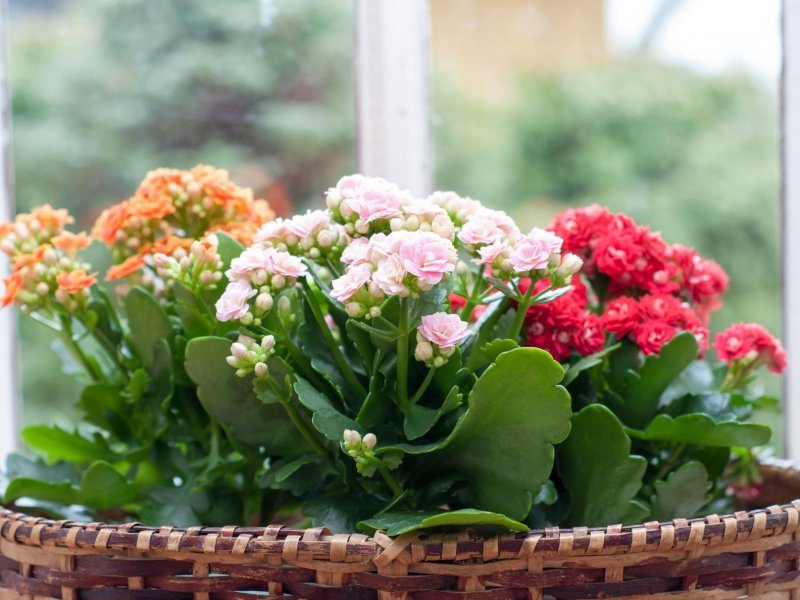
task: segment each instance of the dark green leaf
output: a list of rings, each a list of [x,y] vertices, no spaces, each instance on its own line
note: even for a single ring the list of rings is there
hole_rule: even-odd
[[[133,287],[125,297],[125,308],[130,330],[131,341],[144,366],[150,369],[154,362],[154,350],[157,343],[166,340],[171,344],[174,336],[170,320],[161,305],[151,294],[141,287]]]
[[[253,391],[251,378],[239,378],[225,360],[230,352],[231,342],[224,338],[206,337],[191,340],[186,349],[186,372],[198,387],[198,399],[206,411],[228,429],[231,436],[241,444],[263,446],[274,456],[284,456],[301,454],[309,448],[297,432],[281,405],[266,405],[256,397]]]
[[[71,462],[90,462],[96,460],[113,460],[117,458],[103,438],[97,433],[92,439],[88,439],[76,432],[69,432],[54,426],[37,425],[25,428],[22,432],[23,440],[33,449],[42,452],[50,462],[56,462],[60,460]]]
[[[708,446],[728,447],[732,446],[751,447],[760,446],[768,443],[771,437],[771,431],[768,426],[756,424],[731,421],[717,422],[708,415],[700,413],[681,415],[675,418],[664,414],[657,415],[645,430],[628,430],[631,436],[640,439],[692,444]]]
[[[5,492],[4,499],[4,503],[10,503],[22,498],[29,498],[35,500],[65,505],[69,505],[75,503],[75,493],[73,485],[69,482],[53,483],[30,478],[20,477],[12,480],[9,484]]]
[[[328,439],[337,442],[341,442],[344,429],[350,429],[364,432],[360,425],[336,410],[328,398],[307,381],[298,376],[295,383],[294,388],[300,403],[312,412],[312,425]]]
[[[314,526],[324,526],[330,529],[335,533],[351,533],[357,529],[357,524],[362,520],[378,512],[382,507],[380,503],[371,496],[354,492],[346,491],[326,494],[307,501],[303,504],[303,513],[312,518]]]
[[[244,250],[243,246],[229,235],[223,232],[218,232],[215,234],[219,241],[218,250],[220,257],[223,263],[223,271],[228,269],[232,260],[235,258],[239,257]]]
[[[438,466],[455,470],[469,476],[477,508],[503,513],[513,518],[524,519],[530,510],[534,494],[549,477],[553,465],[554,453],[553,445],[563,441],[569,432],[571,411],[569,394],[559,383],[563,376],[563,369],[546,351],[533,348],[519,348],[500,355],[495,363],[487,369],[475,385],[468,399],[468,408],[443,447],[442,455],[436,458]]]
[[[291,368],[284,360],[277,356],[273,355],[268,362],[268,375],[264,378],[255,378],[253,381],[253,388],[259,400],[267,404],[274,404],[290,398],[292,393],[290,382],[293,376],[293,372]]]
[[[422,529],[431,529],[443,527],[458,528],[484,526],[495,527],[512,531],[523,532],[528,530],[527,526],[504,515],[496,513],[471,509],[462,509],[453,511],[387,512],[359,523],[359,528],[366,531],[384,530],[387,535],[394,536]]]
[[[698,514],[699,510],[709,502],[708,492],[710,485],[707,471],[701,462],[690,461],[684,464],[668,476],[666,480],[655,482],[655,493],[652,499],[650,519],[661,521],[668,521],[679,517],[684,518],[690,518]]]
[[[76,493],[76,502],[99,510],[122,506],[134,500],[136,496],[136,488],[127,481],[125,477],[112,467],[107,461],[96,461],[90,465],[84,474]]]
[[[423,406],[417,405],[412,406],[405,414],[404,427],[404,432],[408,440],[414,440],[420,438],[433,428],[443,415],[454,410],[461,405],[462,399],[458,386],[453,386],[439,409],[434,409]]]
[[[506,338],[501,338],[489,342],[481,347],[474,350],[471,353],[467,362],[467,368],[474,372],[481,370],[495,361],[498,356],[504,352],[512,350],[520,346],[516,341]]]
[[[615,344],[595,353],[584,356],[566,368],[564,379],[562,384],[566,386],[573,382],[580,373],[602,363],[604,358],[611,353],[620,348],[620,344]]]
[[[634,498],[641,488],[647,462],[642,456],[630,456],[631,442],[619,420],[606,406],[594,404],[586,407],[572,418],[572,431],[567,439],[558,449],[558,473],[571,499],[571,507],[562,524],[573,526],[595,526],[621,523],[626,524],[639,522],[647,516],[648,510],[644,504]]]

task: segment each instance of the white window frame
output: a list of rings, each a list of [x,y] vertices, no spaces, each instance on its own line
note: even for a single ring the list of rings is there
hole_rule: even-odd
[[[789,367],[785,375],[784,398],[784,445],[787,458],[800,461],[800,0],[784,0],[782,21],[783,33],[783,65],[781,90],[782,190],[782,271],[784,339],[789,358]]]

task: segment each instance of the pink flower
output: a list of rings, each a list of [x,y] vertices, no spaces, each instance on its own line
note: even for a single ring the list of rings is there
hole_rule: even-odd
[[[354,266],[369,263],[368,254],[370,243],[369,239],[362,237],[349,241],[347,245],[342,252],[341,261],[346,264]]]
[[[535,228],[531,233],[521,238],[510,254],[510,262],[517,273],[526,273],[532,270],[539,270],[547,268],[552,254],[558,251],[554,248],[560,249],[560,239],[551,233]]]
[[[331,296],[341,302],[344,302],[349,299],[362,289],[366,283],[370,280],[371,275],[371,271],[369,267],[364,265],[359,265],[350,268],[340,277],[334,280],[332,284]]]
[[[763,326],[753,323],[736,323],[717,335],[714,341],[714,347],[720,360],[729,365],[734,361],[751,356],[761,364],[765,364],[772,373],[781,374],[787,365],[787,355],[779,340],[770,334]]]
[[[270,265],[269,251],[262,248],[252,247],[243,251],[241,255],[231,261],[230,269],[226,272],[226,276],[230,281],[247,280],[250,274],[256,271],[269,269]]]
[[[458,233],[459,240],[465,244],[472,245],[489,245],[498,242],[505,236],[505,232],[501,229],[493,219],[487,218],[480,214],[468,220]]]
[[[401,190],[395,185],[379,178],[370,178],[363,180],[352,201],[352,206],[360,219],[369,222],[401,216],[401,210],[404,205],[412,203],[413,199],[408,193]]]
[[[458,315],[441,312],[422,317],[420,326],[418,329],[419,334],[426,340],[440,348],[449,348],[455,346],[468,335],[467,327],[467,323],[461,320]]]
[[[404,279],[407,274],[403,261],[400,256],[395,254],[382,261],[373,275],[373,280],[384,293],[388,295],[397,295],[404,296],[408,294],[408,288],[404,283]]]
[[[267,249],[268,261],[268,270],[274,274],[280,275],[286,277],[292,277],[296,278],[307,274],[307,268],[300,258],[294,256],[286,252],[279,251],[272,249]]]
[[[230,283],[215,305],[218,320],[224,322],[241,319],[249,312],[249,305],[248,301],[257,294],[257,290],[252,288],[249,282],[245,280],[238,280]]]
[[[509,251],[509,246],[507,240],[499,240],[489,245],[479,248],[478,253],[480,258],[474,260],[475,263],[481,265],[493,265],[500,259],[507,258]]]
[[[266,223],[258,232],[256,236],[256,242],[259,244],[270,246],[284,242],[291,232],[288,226],[288,221],[278,218],[273,221]]]
[[[316,211],[309,211],[304,215],[297,215],[291,218],[286,224],[288,231],[301,239],[315,234],[330,225],[330,217],[327,211],[318,210]]]
[[[399,254],[407,271],[426,284],[433,285],[440,283],[446,274],[454,270],[457,257],[455,249],[450,242],[432,233],[424,232],[415,232],[410,234],[399,250]]]

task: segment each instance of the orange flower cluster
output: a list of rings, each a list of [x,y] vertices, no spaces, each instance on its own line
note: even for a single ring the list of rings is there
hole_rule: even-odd
[[[189,170],[157,168],[149,173],[131,198],[105,210],[95,224],[93,233],[96,238],[111,246],[119,263],[138,255],[149,255],[159,253],[171,255],[177,247],[183,247],[174,240],[188,240],[187,249],[193,239],[200,239],[213,232],[224,231],[245,245],[249,245],[260,226],[275,217],[266,201],[254,199],[250,189],[240,187],[231,181],[227,171],[204,165],[199,165]],[[130,261],[122,271],[115,270],[113,276],[132,268],[140,261]]]

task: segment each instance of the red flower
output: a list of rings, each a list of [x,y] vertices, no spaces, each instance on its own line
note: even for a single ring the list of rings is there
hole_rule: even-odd
[[[627,335],[636,328],[640,321],[640,309],[637,301],[629,297],[620,297],[610,302],[601,318],[604,328],[621,339]]]
[[[600,317],[592,314],[587,314],[584,318],[578,329],[574,332],[572,338],[572,345],[577,352],[582,355],[588,355],[599,351],[603,348],[605,341],[605,335],[602,328]]]
[[[720,360],[729,365],[738,360],[748,357],[752,357],[756,363],[765,364],[772,373],[781,374],[787,365],[787,355],[779,340],[770,334],[763,326],[753,323],[736,323],[717,335],[714,341],[714,347]]]
[[[459,311],[466,306],[466,299],[458,294],[450,294],[448,300],[449,298],[450,307],[452,312],[456,312]]]
[[[643,353],[647,355],[659,353],[664,344],[670,341],[675,335],[676,331],[674,327],[665,322],[656,320],[648,320],[641,324],[635,331],[635,339]]]

